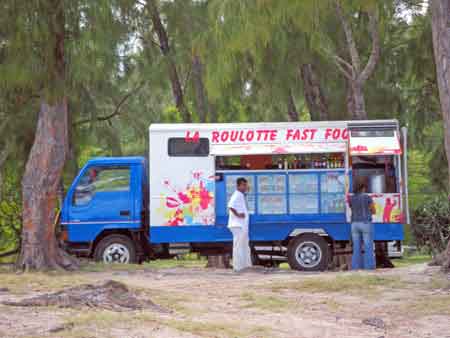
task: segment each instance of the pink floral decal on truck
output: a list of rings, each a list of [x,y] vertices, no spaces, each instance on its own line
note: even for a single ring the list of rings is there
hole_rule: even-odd
[[[163,182],[164,186],[171,192],[162,196],[162,204],[158,211],[163,213],[165,221],[165,225],[171,226],[190,225],[206,225],[214,223],[214,176],[205,177],[201,171],[196,171],[192,173],[190,181],[186,186],[182,188],[174,187],[168,179]]]

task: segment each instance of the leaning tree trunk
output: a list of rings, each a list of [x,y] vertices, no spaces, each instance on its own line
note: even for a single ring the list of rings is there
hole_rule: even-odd
[[[204,67],[199,55],[194,53],[192,60],[192,78],[194,87],[195,95],[195,99],[196,107],[200,122],[205,123],[207,122],[207,120],[209,109],[208,98],[207,100],[206,90],[204,85],[203,80]]]
[[[445,148],[448,168],[449,168],[448,187],[450,190],[450,0],[431,0],[430,7],[432,19],[432,28],[433,44],[439,93],[442,116],[443,115]],[[450,241],[443,256],[445,257],[442,269],[445,271],[450,271]]]
[[[76,263],[58,247],[55,235],[55,210],[57,206],[57,192],[64,165],[68,147],[67,128],[67,101],[65,97],[53,104],[43,103],[41,105],[35,139],[26,166],[22,181],[23,217],[23,225],[21,251],[17,264],[17,268],[25,270],[37,270],[49,268],[70,268]]]
[[[76,261],[59,248],[55,234],[55,211],[57,204],[58,190],[68,150],[68,104],[65,92],[65,60],[65,32],[66,28],[64,8],[62,0],[55,0],[48,3],[47,23],[52,43],[47,47],[53,56],[42,60],[47,63],[49,78],[46,84],[50,98],[44,99],[41,104],[35,136],[22,179],[22,228],[21,251],[16,264],[18,269],[27,270],[34,270],[62,268],[68,269],[77,266]]]
[[[306,103],[311,116],[311,120],[316,121],[325,121],[329,119],[329,115],[328,104],[324,95],[318,78],[312,64],[303,64],[300,69],[301,77],[303,81],[304,94]]]
[[[289,90],[287,101],[288,117],[289,121],[296,122],[294,121],[299,121],[299,114],[297,110],[292,92],[292,90]]]

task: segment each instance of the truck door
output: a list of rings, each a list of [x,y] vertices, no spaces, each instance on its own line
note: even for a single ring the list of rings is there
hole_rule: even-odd
[[[70,203],[68,215],[69,226],[68,227],[70,241],[75,242],[88,242],[94,240],[97,235],[105,228],[115,228],[128,227],[134,224],[139,215],[135,215],[134,204],[133,178],[135,178],[134,172],[136,169],[130,165],[106,165],[104,166],[90,166],[84,169],[76,183],[71,189],[67,203]]]

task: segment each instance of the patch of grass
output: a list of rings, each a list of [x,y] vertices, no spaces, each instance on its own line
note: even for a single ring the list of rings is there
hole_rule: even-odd
[[[119,271],[135,271],[142,270],[144,269],[144,265],[134,264],[107,264],[96,262],[89,262],[81,266],[79,271],[88,272],[98,272]]]
[[[428,255],[414,255],[412,256],[406,256],[402,258],[394,259],[392,261],[395,267],[405,267],[417,264],[421,264],[430,262],[432,258],[432,257]]]
[[[205,321],[189,320],[172,319],[162,321],[162,324],[182,332],[188,332],[194,335],[205,337],[228,337],[233,338],[254,337],[258,336],[267,338],[270,337],[270,333],[269,328],[261,326],[247,328],[239,326],[236,322],[230,323],[223,322],[219,323],[207,322]]]
[[[327,298],[322,301],[319,303],[326,306],[329,310],[333,312],[337,312],[341,309],[343,305],[339,303],[334,299],[330,298]]]
[[[289,300],[281,298],[276,296],[268,295],[261,295],[254,293],[250,292],[246,292],[241,295],[241,299],[247,303],[242,307],[247,308],[256,308],[267,311],[276,312],[284,311],[293,305]]]
[[[417,316],[442,315],[448,315],[450,311],[450,295],[433,295],[431,296],[426,296],[419,299],[413,301],[404,306],[404,310],[402,311],[406,311],[410,314],[413,314]]]
[[[14,293],[24,293],[32,291],[39,292],[57,291],[64,288],[79,285],[90,281],[84,276],[80,275],[75,272],[56,272],[50,272],[44,273],[40,272],[20,273],[16,273],[12,272],[8,273],[0,273],[0,287],[5,287]]]
[[[402,286],[403,284],[399,277],[381,276],[361,274],[348,274],[346,275],[339,275],[333,278],[307,278],[298,282],[280,283],[276,283],[271,286],[271,290],[275,292],[282,290],[293,290],[301,292],[326,293],[345,293],[354,294],[374,292],[383,287],[392,288],[397,288]]]
[[[450,290],[450,280],[443,276],[437,277],[437,276],[432,278],[430,284],[429,282],[429,287],[432,289],[436,290],[437,289],[441,289]]]
[[[172,268],[203,268],[205,267],[207,262],[206,259],[166,259],[164,260],[154,260],[147,263],[145,265],[151,268],[163,269]]]
[[[253,327],[248,329],[244,329],[236,325],[236,323],[219,323],[200,321],[192,319],[167,319],[150,312],[121,312],[119,313],[106,310],[96,311],[89,310],[82,313],[75,313],[67,317],[66,324],[73,324],[73,329],[62,332],[58,337],[65,338],[79,338],[71,335],[72,332],[79,331],[85,332],[90,330],[92,336],[83,336],[86,337],[92,337],[94,330],[107,330],[118,326],[118,323],[124,324],[128,327],[141,327],[151,323],[156,325],[165,326],[179,331],[192,333],[192,334],[204,337],[218,336],[229,337],[255,337],[256,333],[264,337],[269,337],[267,328],[263,327]]]
[[[190,308],[186,303],[193,302],[191,297],[185,293],[181,293],[167,292],[157,289],[139,288],[139,291],[144,294],[155,303],[163,308],[187,315],[195,315],[199,311]]]
[[[106,329],[111,327],[119,323],[125,323],[129,326],[142,324],[142,322],[157,322],[158,320],[155,314],[149,311],[117,312],[106,310],[87,310],[82,312],[75,312],[67,317],[66,324],[73,324],[74,328],[80,327],[93,326]]]
[[[206,263],[206,259],[200,258],[189,258],[185,259],[175,258],[173,259],[166,259],[154,260],[140,264],[107,264],[95,262],[90,262],[85,264],[81,267],[81,271],[92,272],[117,271],[136,271],[148,269],[159,269],[182,268],[201,268],[205,267]]]

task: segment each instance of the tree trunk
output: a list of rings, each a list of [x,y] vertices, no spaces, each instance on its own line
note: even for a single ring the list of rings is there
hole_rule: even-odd
[[[17,264],[17,269],[30,270],[38,270],[50,268],[70,268],[75,266],[75,261],[66,254],[58,247],[55,235],[55,210],[57,206],[57,192],[65,161],[68,146],[67,129],[67,101],[65,97],[52,105],[43,102],[41,106],[35,138],[26,166],[25,173],[22,180],[23,222],[21,251]]]
[[[230,255],[228,254],[224,254],[220,255],[208,255],[207,258],[207,262],[206,267],[209,268],[223,269],[227,269],[231,268],[230,259]]]
[[[304,92],[305,99],[310,113],[311,120],[315,121],[319,120],[320,121],[329,120],[329,115],[328,104],[324,95],[318,78],[315,72],[314,68],[312,64],[302,64],[300,71],[303,82]]]
[[[353,99],[353,103],[354,107],[352,118],[356,120],[366,120],[368,119],[366,110],[365,106],[365,102],[362,85],[359,81],[352,81],[351,87],[352,89]]]
[[[447,162],[449,170],[449,176],[448,180],[450,189],[450,0],[432,0],[430,3],[430,7],[432,19],[432,25],[433,43],[435,60],[439,93],[442,116],[443,116],[444,127],[445,149],[447,158]]]
[[[351,118],[354,116],[355,112],[355,106],[354,97],[351,80],[350,79],[346,79],[346,99],[347,113],[350,118]]]
[[[55,0],[47,3],[46,21],[53,44],[48,47],[53,57],[42,60],[47,63],[49,74],[47,86],[51,99],[44,99],[41,104],[34,141],[27,162],[22,180],[22,227],[21,250],[16,265],[17,269],[28,270],[36,270],[61,268],[70,269],[77,266],[76,260],[72,258],[59,248],[55,234],[55,211],[57,204],[58,190],[68,150],[68,104],[65,89],[65,26],[64,3],[59,0]]]
[[[208,112],[209,112],[208,101],[205,88],[203,82],[203,65],[200,58],[197,54],[194,54],[192,61],[192,77],[194,88],[196,100],[196,104],[197,112],[199,116],[200,122],[204,123],[207,122]]]
[[[444,258],[441,269],[442,269],[442,271],[447,273],[450,272],[450,241],[449,241],[446,249],[443,253]]]
[[[183,88],[182,89],[181,83],[173,57],[170,46],[166,30],[161,21],[160,13],[154,0],[148,0],[147,3],[151,17],[154,31],[158,37],[160,49],[165,59],[169,77],[171,83],[172,91],[177,109],[179,110],[183,117],[184,122],[192,122],[191,115],[185,104]]]
[[[292,90],[289,90],[287,106],[288,110],[288,117],[289,121],[296,122],[294,121],[299,121],[299,116],[295,103],[294,98],[292,94]]]
[[[432,27],[433,45],[435,60],[441,110],[443,116],[445,149],[449,171],[448,184],[448,191],[450,191],[450,0],[431,0],[430,6],[432,21]],[[450,270],[450,240],[443,255],[445,257],[442,268],[445,272]]]

